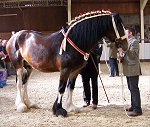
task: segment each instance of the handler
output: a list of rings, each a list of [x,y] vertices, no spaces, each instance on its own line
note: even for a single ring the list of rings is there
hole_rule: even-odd
[[[131,116],[135,116],[142,115],[141,101],[139,88],[138,85],[139,79],[139,75],[141,75],[141,70],[139,58],[139,44],[138,40],[134,37],[135,32],[133,28],[127,28],[128,35],[129,41],[129,48],[127,52],[126,52],[122,61],[123,68],[123,72],[126,77],[128,86],[129,91],[130,89],[131,97],[131,107],[127,109],[126,110],[128,115]],[[121,52],[123,52],[122,49],[117,49]]]

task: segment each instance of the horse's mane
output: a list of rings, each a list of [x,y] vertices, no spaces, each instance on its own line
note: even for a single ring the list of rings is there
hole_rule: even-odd
[[[86,12],[88,13],[84,12],[83,15],[81,12],[79,16],[77,16],[67,23],[69,26],[73,25],[78,22],[80,22],[87,19],[99,16],[107,15],[111,15],[112,13],[111,14],[110,10],[105,11],[103,10],[99,11],[101,10],[97,10],[97,11]]]
[[[104,31],[106,31],[111,24],[112,26],[111,15],[113,15],[110,11],[106,11],[102,10],[103,11],[94,11],[85,13],[76,17],[72,20],[69,22],[68,23],[67,30],[68,32],[69,30],[68,35],[76,45],[80,47],[84,50],[87,42],[91,45],[95,42],[98,42],[101,37],[106,35],[105,34]]]

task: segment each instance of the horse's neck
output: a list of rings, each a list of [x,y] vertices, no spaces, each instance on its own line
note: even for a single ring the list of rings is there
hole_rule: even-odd
[[[71,36],[70,36],[74,43],[79,46],[82,50],[86,51],[86,52],[92,49],[98,42],[101,38],[105,36],[107,31],[108,31],[108,27],[109,28],[111,23],[110,23],[111,21],[109,17],[95,17],[98,18],[97,21],[94,19],[93,20],[95,21],[90,21],[93,19],[87,19],[87,22],[82,22],[77,25],[78,26],[73,26],[75,27],[71,29],[73,29],[71,33]]]

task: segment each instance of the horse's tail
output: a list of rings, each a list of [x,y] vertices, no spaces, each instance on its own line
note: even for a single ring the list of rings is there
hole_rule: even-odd
[[[19,49],[22,44],[22,43],[25,38],[27,31],[26,30],[22,30],[22,31],[17,32],[13,35],[11,37],[8,41],[6,46],[6,50],[8,54],[11,61],[15,61],[17,59],[19,58],[17,57],[21,55],[21,53]]]
[[[25,41],[25,38],[28,32],[27,30],[23,30],[21,31],[20,31],[14,34],[8,41],[6,46],[6,50],[13,65],[14,65],[15,69],[22,68],[23,66],[23,70],[22,79],[24,85],[27,82],[28,78],[30,75],[32,68],[27,62],[23,59],[21,51],[21,47],[23,46],[23,42]],[[17,82],[17,78],[16,76],[16,80]]]

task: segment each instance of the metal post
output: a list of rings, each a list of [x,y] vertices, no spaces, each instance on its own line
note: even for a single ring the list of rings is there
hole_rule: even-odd
[[[148,0],[140,0],[140,9],[141,23],[141,50],[142,58],[140,59],[144,59],[144,9]]]
[[[68,0],[68,21],[72,20],[71,19],[71,0]]]

